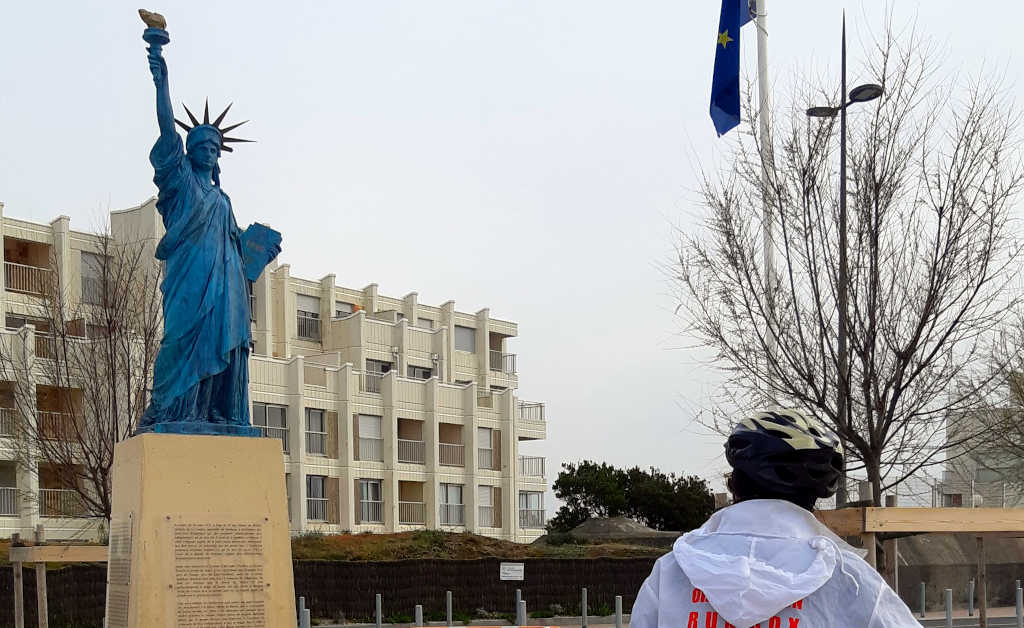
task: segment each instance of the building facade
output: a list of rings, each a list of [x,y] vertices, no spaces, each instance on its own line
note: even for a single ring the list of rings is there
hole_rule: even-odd
[[[437,306],[419,303],[416,292],[397,298],[379,294],[376,284],[357,289],[338,286],[334,274],[315,280],[292,277],[289,266],[272,263],[251,289],[253,348],[250,360],[251,419],[266,437],[281,440],[292,532],[390,532],[423,529],[466,531],[519,542],[530,542],[544,532],[545,459],[528,455],[528,442],[546,438],[545,404],[519,399],[516,357],[509,344],[518,334],[516,323],[491,317],[487,308],[471,313],[457,311],[452,300]],[[7,218],[0,204],[0,232],[4,240],[4,275],[0,290],[0,312],[6,324],[0,340],[12,351],[25,344],[38,348],[47,330],[29,327],[38,313],[39,288],[50,273],[58,273],[69,300],[88,298],[92,283],[89,255],[95,255],[99,237],[71,230],[67,216],[45,225]],[[21,462],[11,438],[19,413],[0,391],[0,535],[27,534],[40,522],[52,538],[95,535],[98,523],[73,516],[74,493],[60,484],[60,471]],[[152,198],[140,206],[111,213],[111,231],[114,238],[137,239],[154,248],[163,230]],[[42,418],[48,398],[45,385],[4,381],[1,386],[36,385],[37,415]],[[29,362],[45,360],[45,351],[35,350]]]

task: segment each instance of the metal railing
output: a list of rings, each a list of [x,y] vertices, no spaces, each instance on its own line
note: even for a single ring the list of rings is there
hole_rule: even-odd
[[[254,426],[259,428],[263,437],[270,438],[277,438],[282,441],[282,451],[286,454],[290,453],[289,450],[289,433],[288,428],[281,427],[261,426]]]
[[[538,402],[519,401],[517,404],[517,418],[520,420],[545,422],[545,404]]]
[[[326,456],[327,454],[327,433],[325,432],[306,431],[306,453],[310,454]]]
[[[0,487],[0,516],[18,516],[19,514],[17,491],[17,487]]]
[[[425,524],[425,504],[422,502],[399,501],[399,524]]]
[[[94,305],[100,305],[103,301],[103,282],[102,278],[94,277],[89,277],[83,276],[81,286],[81,302],[85,304]]]
[[[37,426],[36,431],[40,437],[48,439],[58,439],[70,437],[74,432],[73,425],[74,417],[68,413],[44,411],[39,411],[37,414]]]
[[[464,504],[446,504],[442,503],[440,506],[440,524],[445,525],[460,526],[465,524],[465,508]]]
[[[456,466],[465,467],[464,445],[460,444],[444,443],[439,443],[439,464],[449,466]]]
[[[383,501],[360,500],[360,523],[383,523]]]
[[[425,445],[424,441],[416,440],[398,439],[398,461],[406,463],[419,463],[421,464],[425,462]]]
[[[545,475],[545,458],[541,457],[519,456],[518,461],[520,476],[529,477],[539,477],[543,478]]]
[[[384,374],[371,372],[362,372],[360,375],[360,391],[379,394],[381,393],[381,383],[384,377]]]
[[[35,355],[37,358],[52,359],[56,356],[56,345],[54,337],[36,332],[34,337]]]
[[[482,505],[478,507],[478,522],[479,526],[491,528],[496,527],[500,527],[500,522],[497,521],[495,516],[496,514],[494,506],[484,506]]]
[[[328,502],[328,498],[307,497],[307,520],[314,521],[327,521]]]
[[[509,374],[516,374],[516,354],[504,353],[498,350],[489,350],[489,366],[490,370]]]
[[[297,337],[301,339],[320,341],[321,337],[320,329],[320,319],[297,314]]]
[[[4,262],[5,286],[8,291],[39,295],[47,294],[51,283],[51,270],[12,262]]]
[[[12,436],[15,434],[17,417],[16,409],[11,408],[0,408],[0,436]]]
[[[383,439],[379,438],[372,438],[360,437],[358,443],[359,448],[358,453],[358,460],[365,461],[383,461]]]
[[[545,524],[545,511],[542,509],[519,509],[519,518],[520,528],[525,529],[544,528]]]
[[[496,470],[494,463],[495,461],[494,450],[491,448],[478,448],[478,452],[477,456],[479,469]]]
[[[70,489],[39,489],[39,515],[45,517],[79,517],[85,515],[85,508],[80,496],[77,491]]]

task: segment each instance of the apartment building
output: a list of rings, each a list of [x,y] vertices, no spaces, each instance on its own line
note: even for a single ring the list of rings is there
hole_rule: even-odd
[[[266,437],[281,440],[292,532],[387,532],[424,529],[468,531],[513,541],[530,542],[544,532],[545,459],[529,454],[529,443],[546,437],[545,404],[519,399],[516,357],[510,347],[518,332],[516,323],[491,317],[487,308],[471,313],[457,311],[452,300],[436,306],[420,303],[415,292],[399,298],[379,294],[375,284],[356,289],[339,286],[333,273],[316,280],[293,277],[289,265],[272,264],[251,287],[253,346],[250,363],[251,417]],[[0,313],[6,322],[0,341],[13,347],[33,345],[32,361],[45,360],[45,330],[29,328],[47,273],[59,273],[70,299],[90,299],[90,259],[100,241],[94,235],[72,231],[66,216],[44,225],[7,218],[0,204],[0,233],[4,240],[4,280],[0,287]],[[90,535],[97,524],[75,516],[74,494],[61,484],[60,470],[18,463],[10,436],[19,417],[3,391],[25,383],[0,381],[0,535],[28,531],[41,522],[51,537]],[[137,207],[111,213],[111,226],[114,237],[139,239],[154,246],[163,232],[153,198]],[[39,418],[54,396],[40,384],[35,393]]]

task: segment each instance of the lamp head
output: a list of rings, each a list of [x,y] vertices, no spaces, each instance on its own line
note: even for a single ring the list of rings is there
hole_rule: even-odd
[[[884,89],[881,85],[875,84],[863,84],[852,89],[849,94],[849,99],[851,103],[856,102],[856,103],[867,102],[878,98],[884,93]]]

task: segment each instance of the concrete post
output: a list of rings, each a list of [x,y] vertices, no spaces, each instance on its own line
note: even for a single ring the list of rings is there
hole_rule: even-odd
[[[525,600],[520,600],[517,607],[517,626],[524,626],[528,624],[527,611],[527,605]]]
[[[623,624],[622,619],[622,596],[615,596],[615,628],[622,628]]]
[[[926,586],[925,582],[920,582],[920,614],[921,618],[924,618],[926,614]]]
[[[581,624],[582,628],[587,628],[588,624],[587,594],[587,590],[584,586],[581,593]]]
[[[453,616],[452,591],[446,591],[446,626],[452,626]]]
[[[375,620],[376,628],[381,628],[382,620],[382,599],[381,594],[375,594]]]
[[[968,585],[968,617],[973,616],[974,607],[975,587],[975,583],[974,579],[970,579]]]
[[[945,624],[946,628],[952,628],[953,624],[952,619],[952,589],[945,589]]]
[[[522,590],[517,588],[515,591],[515,605],[514,607],[518,613],[519,605],[522,600]]]
[[[1024,590],[1019,586],[1017,585],[1015,599],[1016,597],[1016,610],[1017,628],[1024,628]]]
[[[309,609],[303,609],[301,613],[300,620],[300,628],[311,628],[311,617]]]
[[[415,626],[423,626],[423,605],[415,605],[414,614],[414,618]]]

